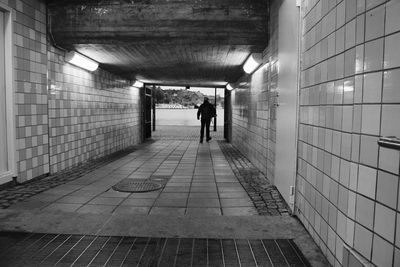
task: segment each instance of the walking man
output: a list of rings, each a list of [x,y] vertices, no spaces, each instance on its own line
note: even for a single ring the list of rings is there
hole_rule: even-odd
[[[203,104],[201,104],[198,110],[197,115],[197,119],[200,120],[200,114],[201,116],[201,122],[200,139],[200,143],[203,143],[204,133],[204,128],[206,128],[206,140],[207,142],[211,140],[210,133],[210,127],[211,119],[216,116],[216,111],[213,105],[209,103],[209,101],[208,97],[205,97],[204,100]]]

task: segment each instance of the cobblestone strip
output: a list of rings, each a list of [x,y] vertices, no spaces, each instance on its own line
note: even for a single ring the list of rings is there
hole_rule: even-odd
[[[277,216],[282,215],[289,215],[288,207],[285,201],[276,187],[277,186],[272,185],[264,174],[257,169],[244,155],[230,144],[225,141],[217,141],[222,151],[239,181],[253,202],[260,216],[261,215],[273,215]]]
[[[131,148],[126,149],[101,158],[89,161],[80,165],[76,166],[70,168],[52,175],[43,177],[2,189],[0,192],[0,209],[6,209],[11,206],[11,205],[24,200],[32,196],[47,190],[66,183],[81,177],[100,167],[119,159],[133,152],[135,148],[131,147]]]

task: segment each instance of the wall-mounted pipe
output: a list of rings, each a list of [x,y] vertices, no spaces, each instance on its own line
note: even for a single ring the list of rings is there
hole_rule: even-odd
[[[400,150],[400,139],[395,136],[388,136],[386,137],[381,137],[378,141],[378,145],[383,147],[393,149]]]

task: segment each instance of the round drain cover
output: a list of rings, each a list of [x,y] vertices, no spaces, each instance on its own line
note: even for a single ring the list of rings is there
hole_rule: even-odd
[[[112,187],[114,190],[122,192],[145,192],[154,191],[159,189],[163,187],[163,185],[159,183],[153,182],[146,179],[124,179]]]

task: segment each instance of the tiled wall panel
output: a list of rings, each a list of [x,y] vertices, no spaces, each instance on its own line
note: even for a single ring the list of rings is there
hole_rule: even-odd
[[[0,0],[2,4],[13,9],[14,76],[16,140],[18,181],[22,182],[49,173],[53,173],[89,160],[123,149],[140,142],[140,103],[139,90],[129,86],[129,82],[102,70],[91,73],[65,63],[63,51],[54,48],[48,42],[46,28],[46,5],[44,0]]]
[[[344,243],[367,260],[378,266],[400,266],[399,181],[399,168],[400,156],[399,151],[380,147],[376,144],[380,136],[400,136],[400,112],[399,89],[400,59],[398,50],[400,46],[400,1],[370,0],[304,0],[302,4],[302,52],[297,187],[297,212],[301,220],[320,246],[333,266],[351,266],[347,260],[343,261],[343,249]]]
[[[25,181],[44,174],[48,173],[49,169],[47,99],[47,58],[46,23],[46,12],[45,1],[27,0],[1,0],[1,2],[13,10],[14,73],[14,86],[16,138],[17,175],[19,181]]]
[[[65,62],[64,57],[64,52],[49,45],[49,83],[51,89],[49,95],[49,124],[50,146],[50,171],[53,173],[89,160],[104,156],[136,144],[140,143],[140,102],[139,89],[130,86],[130,82],[100,69],[92,73]]]
[[[269,63],[259,69],[251,75],[244,76],[238,83],[238,88],[232,91],[232,143],[268,177],[272,182],[274,178],[276,131],[276,111],[278,71],[278,64],[277,60],[278,54],[278,49],[277,45],[278,41],[278,7],[273,4],[271,14],[271,21],[270,25],[271,31],[271,36],[269,44],[263,53],[263,61]]]

